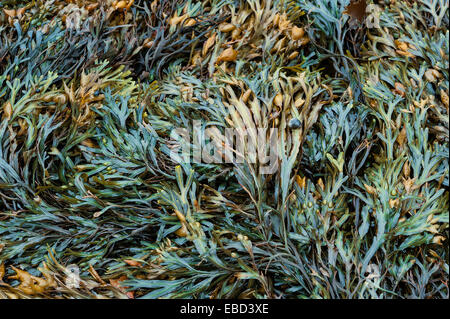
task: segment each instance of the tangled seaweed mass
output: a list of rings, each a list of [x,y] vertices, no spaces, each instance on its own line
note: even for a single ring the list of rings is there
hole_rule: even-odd
[[[205,0],[201,1],[183,0],[71,0],[1,0],[0,13],[0,298],[448,298],[449,152],[449,0]],[[232,130],[256,145],[257,157],[248,142],[239,148],[218,137]],[[262,165],[268,153],[275,152],[274,169],[267,171]],[[203,154],[200,160],[189,160],[198,152]]]

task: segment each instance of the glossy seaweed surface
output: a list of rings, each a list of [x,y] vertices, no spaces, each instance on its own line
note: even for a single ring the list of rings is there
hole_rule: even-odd
[[[130,0],[120,1],[0,0],[0,298],[448,298],[449,152],[449,0],[202,0]],[[273,170],[265,171],[264,158],[255,155],[248,143],[239,148],[218,138],[226,132],[237,132],[255,143],[257,152],[276,153]],[[181,145],[189,150],[180,154]]]

